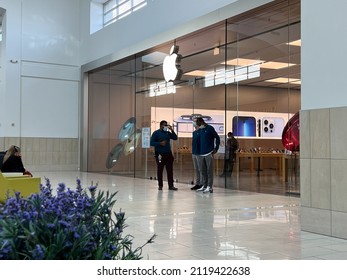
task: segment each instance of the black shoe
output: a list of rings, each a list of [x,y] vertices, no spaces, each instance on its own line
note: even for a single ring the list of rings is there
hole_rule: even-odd
[[[191,186],[191,190],[196,190],[202,187],[200,186],[202,185],[196,185],[192,187]]]
[[[164,188],[162,187],[158,187],[158,191],[159,189],[160,191]]]
[[[177,191],[179,189],[175,187],[169,187],[169,190],[172,190]]]

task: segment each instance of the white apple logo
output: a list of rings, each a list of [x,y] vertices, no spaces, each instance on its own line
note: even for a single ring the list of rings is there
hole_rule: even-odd
[[[166,82],[174,82],[175,80],[179,80],[182,74],[182,70],[180,68],[181,55],[178,54],[179,47],[175,45],[173,45],[170,50],[170,55],[166,56],[163,62],[163,71],[164,77]]]

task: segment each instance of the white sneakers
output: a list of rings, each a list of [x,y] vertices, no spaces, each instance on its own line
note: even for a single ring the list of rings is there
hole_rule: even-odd
[[[207,192],[213,193],[213,188],[209,186],[207,186],[203,191],[203,193],[209,193]]]
[[[202,191],[203,193],[207,193],[210,192],[208,193],[213,193],[213,188],[209,186],[205,187],[203,185],[202,187],[196,190],[197,191]]]

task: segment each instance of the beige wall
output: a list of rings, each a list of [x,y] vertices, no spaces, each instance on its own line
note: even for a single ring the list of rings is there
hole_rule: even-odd
[[[300,112],[300,140],[301,174],[300,178],[301,194],[301,224],[302,230],[343,238],[347,238],[347,160],[347,148],[346,150],[347,128],[344,121],[347,120],[347,107],[309,110],[304,110]]]
[[[5,150],[12,145],[17,145],[21,148],[23,161],[25,168],[31,171],[75,171],[79,169],[78,139],[66,138],[34,138],[20,137],[22,138],[14,137],[2,137],[0,140],[0,150]]]

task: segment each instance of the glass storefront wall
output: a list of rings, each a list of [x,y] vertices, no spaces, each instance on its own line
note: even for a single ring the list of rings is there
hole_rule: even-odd
[[[271,4],[204,29],[146,51],[133,57],[125,59],[89,73],[89,107],[88,172],[108,172],[114,174],[156,179],[156,170],[152,147],[148,147],[150,134],[159,127],[159,122],[164,119],[173,125],[178,135],[178,140],[171,142],[175,158],[174,175],[178,182],[191,184],[194,179],[194,173],[191,154],[192,115],[200,114],[216,129],[221,139],[221,147],[214,160],[215,179],[214,183],[215,187],[228,187],[238,189],[277,193],[286,193],[289,185],[297,188],[297,169],[292,177],[293,170],[288,167],[293,166],[292,155],[285,159],[283,153],[282,132],[289,119],[300,110],[300,1],[276,1]],[[182,78],[174,83],[166,83],[163,74],[163,61],[174,44],[179,46],[179,54],[183,56],[180,64],[183,71]],[[226,135],[229,131],[234,133],[239,142],[240,150],[231,176],[218,176],[223,172]],[[254,157],[254,153],[260,153],[265,156]]]

